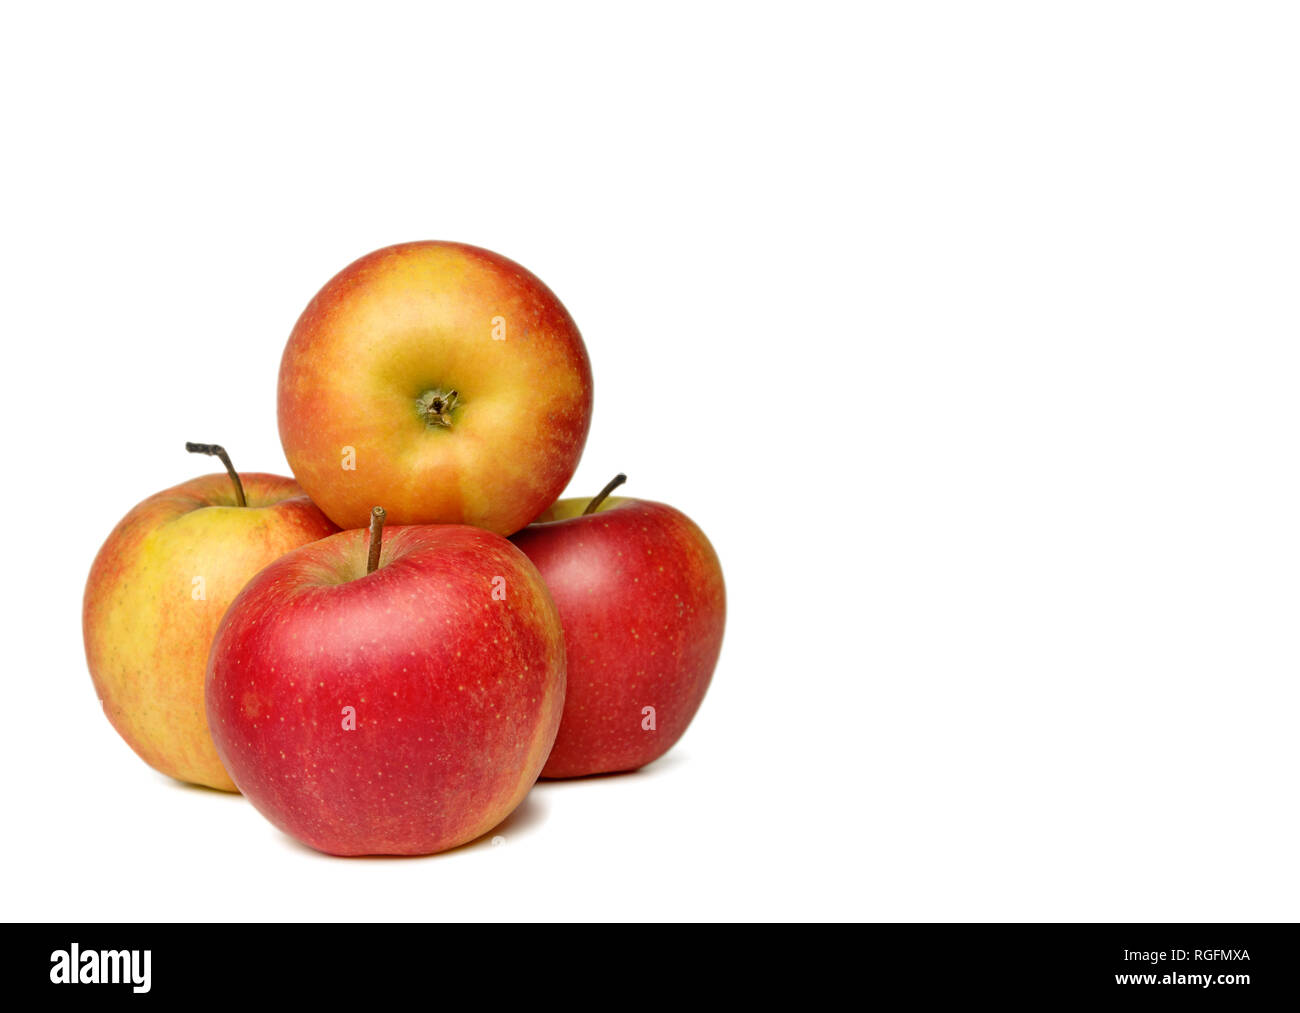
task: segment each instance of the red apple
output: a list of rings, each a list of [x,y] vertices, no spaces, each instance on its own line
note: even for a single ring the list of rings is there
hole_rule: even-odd
[[[685,732],[708,688],[719,655],[725,621],[725,589],[719,560],[705,534],[684,514],[659,502],[606,497],[625,477],[620,475],[594,500],[564,499],[553,505],[539,520],[512,538],[538,567],[557,605],[565,632],[568,677],[566,702],[559,732],[542,777],[561,778],[636,769],[666,753]]]
[[[382,532],[382,551],[368,563],[369,547],[379,545],[378,531],[348,530],[292,553],[260,572],[231,605],[214,642],[207,675],[207,712],[218,753],[240,790],[275,826],[313,848],[336,855],[435,853],[468,842],[495,827],[519,804],[538,777],[555,737],[563,706],[565,675],[562,631],[556,609],[539,574],[522,553],[500,536],[467,525],[393,527]]]
[[[204,705],[204,682],[209,650],[223,614],[250,577],[283,554],[338,530],[288,477],[254,473],[237,476],[220,447],[190,443],[194,452],[217,453],[228,466],[228,474],[199,477],[150,497],[131,510],[109,536],[94,561],[84,593],[83,630],[88,667],[105,712],[115,729],[147,763],[173,778],[234,792],[209,735]]]
[[[283,352],[278,391],[279,428],[284,450],[295,477],[321,509],[344,529],[365,527],[373,503],[383,504],[393,524],[466,523],[507,535],[526,525],[560,495],[575,470],[587,436],[592,408],[592,378],[587,354],[575,323],[555,295],[524,267],[488,250],[450,242],[415,242],[384,248],[359,259],[328,282],[302,313]]]

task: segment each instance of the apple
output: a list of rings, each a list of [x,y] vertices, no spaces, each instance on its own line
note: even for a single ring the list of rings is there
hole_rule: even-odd
[[[107,717],[122,737],[151,767],[179,780],[234,792],[235,786],[224,770],[209,735],[204,705],[204,684],[209,648],[225,610],[251,576],[286,552],[337,531],[290,478],[257,473],[236,474],[224,450],[216,445],[186,444],[194,452],[216,454],[226,465],[228,474],[206,475],[155,494],[134,507],[111,533],[93,562],[83,600],[83,631],[88,668]]]
[[[688,517],[672,507],[652,501],[607,497],[626,477],[620,474],[592,501],[564,498],[512,539],[539,569],[558,607],[565,634],[568,677],[566,703],[557,739],[541,776],[563,778],[636,769],[663,755],[678,741],[696,713],[708,687],[719,656],[725,621],[725,589],[719,560],[706,536]]]
[[[507,535],[525,526],[559,496],[572,476],[586,440],[592,409],[592,376],[585,347],[573,319],[553,293],[529,271],[494,252],[458,243],[426,241],[390,246],[362,257],[331,279],[309,303],[294,327],[282,357],[278,388],[279,431],[287,459],[298,482],[329,517],[343,528],[364,528],[373,503],[384,504],[391,524],[464,523]]]
[[[487,833],[517,807],[536,780],[551,749],[563,709],[566,665],[560,619],[542,578],[523,553],[499,535],[466,525],[382,527],[382,511],[375,511],[369,536],[365,530],[347,530],[289,554],[259,573],[232,604],[213,643],[207,679],[207,711],[217,750],[239,789],[276,827],[313,848],[334,855],[423,855],[455,847]]]

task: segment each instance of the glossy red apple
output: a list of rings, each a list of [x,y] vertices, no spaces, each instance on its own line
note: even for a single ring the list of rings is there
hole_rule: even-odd
[[[540,575],[524,555],[502,537],[464,525],[394,527],[382,532],[382,550],[370,561],[370,547],[379,548],[378,531],[348,530],[286,556],[257,575],[232,604],[218,632],[209,662],[206,692],[208,720],[219,755],[240,791],[277,827],[315,849],[337,855],[434,853],[468,842],[494,828],[520,803],[537,778],[553,743],[563,706],[565,675],[562,633],[558,615]]]
[[[511,539],[536,563],[557,605],[564,628],[568,668],[567,697],[560,729],[542,777],[561,778],[636,769],[663,755],[680,739],[701,704],[718,660],[725,621],[725,589],[719,560],[706,536],[687,516],[669,506],[651,501],[606,497],[625,477],[620,475],[594,500],[564,499]]]
[[[572,477],[586,440],[592,409],[592,376],[586,350],[573,319],[551,290],[521,265],[488,250],[455,242],[411,242],[378,250],[349,265],[322,288],[298,319],[283,354],[278,385],[278,425],[286,457],[298,482],[329,517],[345,529],[365,527],[372,504],[383,504],[393,524],[466,523],[507,535],[525,526],[557,498]]]

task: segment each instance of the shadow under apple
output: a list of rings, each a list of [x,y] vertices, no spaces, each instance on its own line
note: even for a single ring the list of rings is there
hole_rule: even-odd
[[[451,849],[429,855],[385,855],[337,856],[318,851],[281,832],[275,831],[282,845],[299,853],[322,859],[352,861],[414,861],[440,858],[462,852],[493,846],[493,839],[499,837],[509,840],[529,833],[545,821],[548,807],[531,791],[523,801],[504,821],[484,835]]]

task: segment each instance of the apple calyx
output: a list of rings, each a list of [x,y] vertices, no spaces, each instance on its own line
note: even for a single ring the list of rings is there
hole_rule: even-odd
[[[233,466],[229,456],[222,446],[214,444],[202,444],[187,441],[185,445],[187,452],[198,453],[219,457],[226,469],[234,486],[237,505],[241,507],[247,506],[246,496],[239,476]]]
[[[380,506],[375,506],[371,512],[369,532],[369,541],[367,567],[367,574],[373,573],[378,567],[382,543],[382,532],[386,514],[385,510]]]
[[[429,428],[439,427],[452,428],[451,412],[459,403],[458,391],[453,389],[447,392],[436,390],[425,391],[417,400],[417,410]]]
[[[595,512],[610,494],[616,488],[626,482],[627,478],[626,474],[619,473],[591,500],[583,512],[583,516],[589,515]]]

